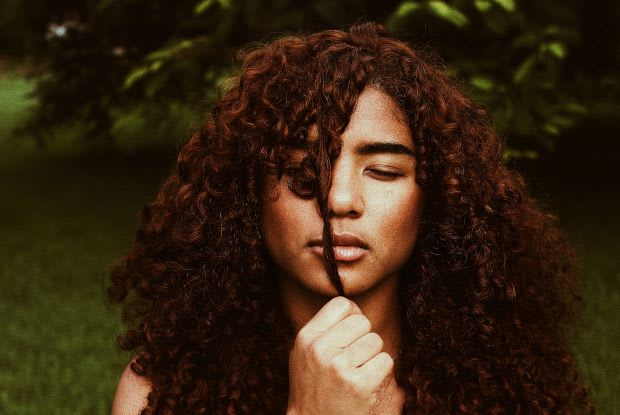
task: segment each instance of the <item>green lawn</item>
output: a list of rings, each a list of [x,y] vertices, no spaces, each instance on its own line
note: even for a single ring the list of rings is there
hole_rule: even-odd
[[[18,107],[23,111],[27,106],[22,96],[31,86],[20,79],[0,79],[0,117],[3,127],[0,143],[0,289],[0,345],[0,414],[107,414],[115,385],[128,357],[117,349],[115,339],[121,330],[118,310],[106,304],[104,292],[111,262],[123,254],[130,244],[136,224],[137,213],[144,202],[151,198],[167,169],[166,162],[156,158],[141,160],[129,157],[106,157],[62,158],[51,149],[36,153],[29,145],[16,145],[8,135],[7,123],[15,123],[19,117]]]
[[[585,326],[577,348],[577,356],[583,367],[584,372],[590,381],[600,414],[620,414],[620,317],[620,267],[620,237],[620,221],[618,217],[620,210],[620,194],[613,192],[587,191],[580,191],[555,195],[563,223],[577,250],[587,278],[587,284],[584,296],[586,301],[585,318]]]
[[[0,414],[104,414],[109,412],[110,402],[119,375],[128,357],[116,348],[115,338],[121,331],[117,309],[107,306],[104,294],[110,263],[129,247],[136,224],[136,215],[143,203],[152,197],[167,170],[166,157],[115,157],[105,156],[63,157],[50,150],[35,152],[27,145],[14,145],[7,133],[30,104],[23,96],[32,86],[20,78],[0,77],[0,257],[0,345]],[[581,188],[568,191],[550,189],[550,196],[579,252],[588,276],[586,327],[577,346],[577,354],[591,383],[600,414],[619,414],[620,366],[620,320],[616,312],[620,309],[618,261],[620,224],[615,216],[620,210],[620,197],[612,191],[595,191]]]

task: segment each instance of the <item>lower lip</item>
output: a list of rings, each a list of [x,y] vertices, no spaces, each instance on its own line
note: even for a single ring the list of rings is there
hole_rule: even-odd
[[[355,246],[334,246],[335,260],[337,261],[346,262],[350,262],[355,261],[363,257],[368,251],[367,249],[361,247]],[[316,253],[322,256],[323,254],[323,246],[312,246],[311,249]]]

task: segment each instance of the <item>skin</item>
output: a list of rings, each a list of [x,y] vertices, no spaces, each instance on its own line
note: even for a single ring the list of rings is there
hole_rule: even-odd
[[[343,144],[341,153],[334,165],[328,203],[333,234],[354,234],[368,244],[368,251],[361,259],[351,262],[338,262],[338,269],[348,298],[338,297],[323,267],[321,258],[307,244],[322,235],[323,224],[315,199],[302,199],[290,191],[284,181],[277,181],[274,176],[268,176],[263,191],[262,218],[264,239],[268,251],[278,268],[279,291],[284,308],[298,333],[291,350],[290,367],[290,390],[288,413],[292,415],[334,414],[401,414],[405,395],[393,377],[393,360],[400,347],[400,322],[398,306],[398,288],[399,272],[410,256],[415,245],[424,203],[424,194],[415,180],[415,161],[411,155],[389,153],[359,154],[359,148],[369,142],[389,142],[399,144],[413,152],[413,142],[408,125],[396,103],[387,95],[374,88],[367,88],[360,96],[347,128],[342,136]],[[128,366],[121,377],[114,399],[112,415],[140,414],[151,388],[146,380],[133,374]],[[300,162],[304,154],[299,152],[292,157]],[[394,176],[381,175],[380,171],[398,174]]]
[[[133,373],[130,368],[131,363],[136,359],[134,358],[125,368],[122,374],[114,396],[111,412],[112,415],[139,415],[142,410],[147,404],[147,397],[151,390],[151,385],[146,379]]]
[[[415,160],[411,154],[380,153],[364,154],[360,149],[366,144],[374,142],[399,144],[413,153],[413,140],[408,125],[396,103],[386,94],[374,88],[367,88],[361,94],[342,139],[342,150],[332,169],[332,185],[327,199],[333,234],[354,234],[368,244],[368,250],[362,258],[351,262],[338,261],[338,270],[349,300],[340,297],[335,307],[330,299],[338,295],[322,265],[322,258],[308,246],[310,241],[321,237],[323,225],[315,199],[300,198],[288,189],[285,180],[278,181],[274,175],[266,177],[262,210],[263,233],[267,250],[277,266],[280,295],[284,308],[298,333],[291,355],[289,413],[307,414],[400,413],[404,396],[393,380],[393,360],[400,346],[398,295],[399,272],[411,255],[415,245],[424,203],[424,194],[415,180]],[[303,150],[296,150],[292,155],[293,163],[303,160]],[[349,392],[333,394],[334,389]],[[397,174],[388,177],[380,172]]]

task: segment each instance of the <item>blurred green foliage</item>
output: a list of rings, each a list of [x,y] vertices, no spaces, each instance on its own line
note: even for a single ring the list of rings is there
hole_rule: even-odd
[[[0,46],[10,55],[33,55],[43,69],[39,75],[36,90],[39,106],[20,129],[44,145],[59,127],[79,125],[85,137],[99,143],[123,139],[123,127],[129,119],[140,120],[145,129],[137,132],[146,142],[158,134],[181,134],[173,127],[198,122],[200,114],[212,103],[224,81],[235,72],[235,50],[252,41],[266,41],[287,33],[343,27],[361,19],[383,22],[392,32],[411,41],[427,54],[434,50],[447,62],[446,72],[457,78],[473,97],[491,110],[496,127],[508,141],[505,157],[535,158],[541,149],[552,150],[557,137],[585,116],[615,116],[619,114],[620,84],[616,75],[620,68],[620,6],[612,0],[587,1],[477,0],[338,1],[316,0],[301,3],[290,0],[181,0],[174,2],[138,0],[36,1],[5,0],[0,9]]]

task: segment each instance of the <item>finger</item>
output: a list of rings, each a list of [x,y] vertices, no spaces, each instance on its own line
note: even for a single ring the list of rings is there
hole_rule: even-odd
[[[315,341],[318,348],[325,351],[330,355],[335,355],[361,337],[370,332],[371,324],[369,320],[362,314],[352,314],[337,323],[325,332],[317,337]]]
[[[369,390],[376,390],[382,384],[386,377],[391,374],[394,366],[394,362],[387,352],[381,352],[356,369],[356,374],[359,378],[364,379],[366,386]]]
[[[379,353],[380,353],[383,347],[383,339],[376,333],[370,332],[360,337],[339,353],[339,357],[345,360],[345,364],[349,367],[358,368],[367,362]]]
[[[370,332],[371,328],[371,324],[368,318],[362,314],[351,314],[334,325],[320,336],[320,337],[317,341],[326,342],[340,349],[344,349],[363,336]]]
[[[303,332],[303,336],[309,341],[311,341],[315,338],[329,329],[337,323],[352,314],[358,313],[361,314],[361,311],[355,303],[344,297],[340,296],[332,299],[324,305],[310,321],[301,329],[299,335]]]

